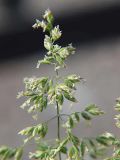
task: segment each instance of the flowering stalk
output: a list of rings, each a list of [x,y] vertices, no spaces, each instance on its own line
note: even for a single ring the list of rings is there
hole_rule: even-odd
[[[119,147],[120,142],[113,134],[109,133],[105,133],[96,137],[85,137],[81,138],[74,135],[72,129],[80,122],[80,118],[86,121],[91,121],[95,117],[105,113],[94,104],[89,105],[81,112],[74,112],[70,114],[62,113],[61,112],[65,100],[75,103],[79,102],[74,95],[74,93],[76,90],[76,84],[84,80],[79,76],[75,74],[68,75],[64,77],[59,77],[59,70],[66,67],[65,63],[67,58],[71,55],[75,53],[75,48],[70,44],[67,46],[63,47],[55,43],[61,38],[62,34],[58,25],[54,27],[54,18],[52,13],[50,10],[46,10],[42,21],[36,19],[36,23],[33,26],[34,29],[42,28],[46,34],[44,40],[44,46],[47,52],[43,59],[38,61],[37,68],[39,68],[41,64],[52,65],[56,74],[56,77],[47,76],[43,77],[39,77],[25,78],[24,81],[25,86],[25,90],[18,93],[18,98],[22,97],[26,97],[25,101],[20,107],[27,110],[31,115],[36,120],[40,113],[44,111],[49,107],[55,106],[56,111],[56,115],[45,121],[40,123],[33,126],[28,127],[19,132],[19,134],[25,136],[23,145],[14,149],[9,147],[3,146],[0,149],[0,156],[1,160],[8,160],[12,158],[15,160],[22,160],[23,149],[32,138],[37,146],[38,146],[35,152],[29,154],[29,158],[37,159],[42,160],[62,160],[63,155],[66,155],[66,160],[84,160],[86,155],[94,159],[99,157],[103,155],[103,151],[109,147]],[[48,132],[48,126],[50,121],[57,120],[57,137],[53,140],[43,140]],[[61,127],[64,127],[66,135],[65,137],[61,137],[60,133]],[[116,116],[117,121],[117,125],[119,126],[120,115]],[[117,158],[107,159],[105,160],[118,160],[118,153],[114,156],[115,158],[117,154]],[[59,121],[64,117],[65,122]],[[117,105],[117,109],[119,109],[120,105]]]

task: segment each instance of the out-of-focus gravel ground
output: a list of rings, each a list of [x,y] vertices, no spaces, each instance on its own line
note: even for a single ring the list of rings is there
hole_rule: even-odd
[[[76,95],[80,102],[71,108],[66,101],[64,107],[64,112],[67,112],[77,110],[82,110],[87,104],[91,103],[95,103],[97,104],[106,111],[106,115],[92,121],[92,126],[90,127],[82,121],[80,122],[80,126],[76,128],[74,132],[79,136],[94,136],[103,132],[108,131],[114,133],[119,136],[120,130],[115,127],[113,118],[115,113],[113,107],[115,104],[115,99],[120,96],[120,39],[113,39],[113,40],[105,42],[83,46],[77,46],[77,51],[75,55],[70,57],[67,62],[69,68],[59,73],[62,74],[75,73],[79,74],[87,80],[85,84],[80,84]],[[22,79],[27,76],[27,77],[36,76],[50,75],[54,74],[52,68],[44,65],[40,69],[36,69],[36,63],[40,56],[40,53],[37,53],[32,56],[22,59],[5,62],[0,64],[0,145],[4,144],[14,146],[22,144],[21,137],[16,133],[23,128],[28,126],[32,124],[35,124],[54,115],[56,111],[55,111],[54,107],[48,109],[44,113],[40,115],[38,122],[35,122],[26,112],[17,107],[24,101],[16,99],[17,92],[22,90],[23,86]],[[50,123],[49,134],[49,138],[54,138],[56,135],[56,122],[52,122],[54,123]],[[62,133],[64,135],[63,130]]]

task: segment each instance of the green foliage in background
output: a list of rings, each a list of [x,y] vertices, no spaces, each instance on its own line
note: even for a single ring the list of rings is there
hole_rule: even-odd
[[[80,112],[75,112],[70,114],[62,113],[63,105],[66,100],[73,103],[73,104],[78,102],[75,96],[76,87],[78,83],[80,83],[85,80],[76,74],[72,74],[61,77],[59,74],[59,70],[66,68],[66,61],[69,56],[75,54],[75,49],[71,44],[63,47],[56,43],[61,37],[62,33],[58,25],[54,27],[54,19],[53,15],[50,10],[46,10],[42,21],[36,20],[36,22],[33,26],[34,29],[42,28],[45,33],[44,46],[47,52],[43,59],[38,61],[37,68],[38,68],[43,64],[48,65],[52,65],[56,74],[52,77],[48,75],[45,77],[39,77],[25,78],[24,81],[25,86],[25,90],[18,94],[18,98],[25,97],[24,103],[20,106],[22,109],[26,109],[28,113],[31,113],[33,118],[37,119],[40,112],[44,112],[48,107],[54,107],[56,110],[56,115],[45,121],[35,125],[27,127],[18,133],[25,137],[24,140],[23,145],[14,149],[3,145],[0,149],[0,160],[8,160],[12,159],[17,160],[22,160],[24,146],[27,145],[30,140],[34,141],[37,147],[36,151],[30,152],[29,157],[30,159],[47,160],[63,160],[61,159],[70,160],[79,160],[92,159],[96,159],[100,158],[106,160],[120,160],[120,143],[119,139],[110,133],[106,132],[96,137],[78,137],[74,134],[73,130],[82,119],[89,122],[95,117],[100,116],[105,113],[96,105],[94,104],[87,105],[84,110]],[[48,133],[48,126],[50,121],[57,121],[56,136],[54,140],[44,139]],[[112,158],[105,158],[105,151],[109,149],[113,148],[113,154]],[[116,115],[116,126],[120,128],[120,115]],[[118,99],[115,109],[120,112],[120,100]],[[63,138],[61,135],[61,128],[65,129],[65,135]]]

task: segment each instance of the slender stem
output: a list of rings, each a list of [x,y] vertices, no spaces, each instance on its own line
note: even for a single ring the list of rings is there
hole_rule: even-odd
[[[58,140],[62,139],[60,137],[60,122],[59,109],[58,103],[56,101],[57,109],[57,116],[58,114],[57,121],[57,134]],[[61,160],[61,153],[59,151],[59,160]]]
[[[58,115],[57,115],[53,117],[42,123],[48,123],[58,117]]]
[[[59,106],[57,101],[56,100],[57,110],[57,137],[59,141],[61,140],[60,133],[60,116],[58,115],[60,115],[59,111],[60,113],[59,108]],[[59,151],[59,160],[61,160],[61,153]],[[56,79],[58,76],[58,71],[56,69]]]
[[[46,121],[42,122],[43,123],[48,123],[56,118],[59,118],[57,117],[61,118],[62,116],[69,117],[71,115],[65,114],[60,114],[58,115],[57,115],[51,118]]]
[[[57,119],[58,119],[57,124],[58,125],[57,128],[58,126],[57,134],[59,141],[60,139],[60,122],[59,111],[58,102],[57,105],[57,116],[58,114]]]
[[[64,116],[69,117],[71,115],[67,114],[60,114],[60,116]]]

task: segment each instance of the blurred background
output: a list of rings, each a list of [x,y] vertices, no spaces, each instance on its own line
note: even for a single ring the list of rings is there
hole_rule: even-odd
[[[77,96],[80,102],[72,108],[66,103],[64,107],[64,112],[67,112],[75,110],[83,110],[87,104],[95,103],[106,111],[106,115],[97,119],[93,120],[92,126],[88,127],[85,123],[81,121],[80,130],[78,126],[74,132],[79,136],[87,135],[91,136],[103,133],[103,132],[107,131],[115,133],[116,135],[120,135],[120,130],[115,127],[113,118],[115,113],[113,107],[115,104],[115,99],[120,96],[120,21],[120,0],[59,0],[0,0],[0,145],[5,144],[13,147],[22,143],[21,137],[16,133],[25,127],[30,126],[28,125],[39,123],[32,120],[31,116],[19,108],[20,104],[24,101],[16,99],[17,92],[22,90],[24,87],[22,81],[23,77],[40,76],[50,74],[54,74],[53,69],[48,66],[43,66],[39,69],[36,69],[36,62],[43,57],[45,53],[43,46],[43,40],[44,36],[41,31],[34,31],[31,26],[34,24],[36,18],[39,19],[46,9],[50,8],[54,14],[56,19],[55,23],[60,25],[63,35],[59,44],[65,45],[72,42],[73,46],[77,47],[77,51],[75,55],[70,57],[67,63],[68,64],[68,68],[59,74],[77,73],[88,81],[84,84],[82,84],[78,87]],[[47,119],[56,113],[54,106],[50,114],[50,108],[46,110],[44,114],[40,114],[39,121]],[[56,121],[50,124],[49,138],[54,138],[56,135],[55,129],[50,129],[55,127]]]

